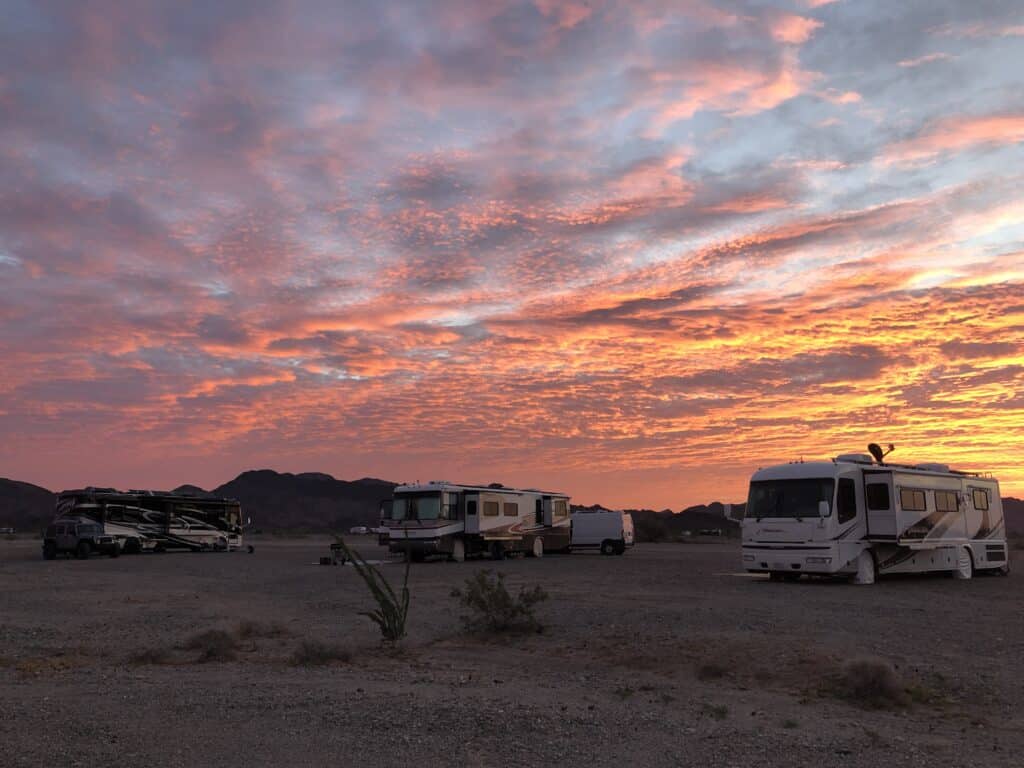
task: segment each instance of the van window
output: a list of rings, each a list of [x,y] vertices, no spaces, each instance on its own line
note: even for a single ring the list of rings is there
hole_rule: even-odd
[[[900,504],[902,509],[906,511],[927,511],[925,492],[922,490],[900,488]]]
[[[957,494],[950,491],[937,491],[935,493],[935,505],[936,511],[947,512],[956,512],[958,509]]]
[[[853,480],[848,478],[840,478],[838,487],[837,504],[838,522],[842,524],[854,519],[856,516],[856,500],[855,485]]]
[[[989,501],[988,490],[976,488],[972,489],[973,501],[975,509],[982,511],[987,511],[989,508]]]
[[[868,510],[877,511],[890,510],[890,504],[888,484],[866,484],[866,497]]]
[[[485,501],[483,504],[483,512],[484,516],[499,516],[499,504],[495,501]]]
[[[518,504],[517,502],[506,502],[503,506],[503,514],[506,516],[518,516],[519,513]]]

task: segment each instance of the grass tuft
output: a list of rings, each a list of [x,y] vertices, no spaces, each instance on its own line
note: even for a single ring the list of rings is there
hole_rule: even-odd
[[[911,697],[891,664],[884,659],[872,657],[849,660],[825,687],[826,692],[838,698],[865,709],[894,709],[906,707],[911,702]]]
[[[291,664],[298,666],[323,666],[335,663],[349,663],[352,658],[351,650],[338,645],[309,640],[305,640],[296,649],[291,658]]]
[[[238,647],[237,639],[230,632],[215,629],[204,631],[194,635],[183,644],[182,649],[200,651],[196,661],[200,663],[234,661]]]

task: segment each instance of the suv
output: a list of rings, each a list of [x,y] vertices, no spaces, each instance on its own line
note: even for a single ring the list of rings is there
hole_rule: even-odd
[[[115,557],[119,556],[119,547],[114,537],[103,533],[102,527],[96,523],[68,521],[56,521],[47,528],[44,534],[42,549],[44,559],[52,560],[61,552],[74,555],[81,559],[87,558],[95,552]]]

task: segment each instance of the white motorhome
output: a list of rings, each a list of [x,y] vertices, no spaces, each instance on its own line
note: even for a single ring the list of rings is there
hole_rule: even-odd
[[[628,547],[632,547],[634,543],[634,527],[631,515],[621,511],[599,510],[582,510],[571,514],[571,546],[573,550],[581,549],[599,549],[603,555],[622,555]]]
[[[980,570],[1009,573],[1009,556],[998,481],[989,474],[958,471],[941,464],[900,465],[885,462],[882,450],[872,443],[869,454],[845,454],[828,461],[791,463],[761,469],[753,475],[742,525],[742,562],[746,571],[770,574],[773,579],[797,580],[801,575],[848,575],[860,583],[872,583],[879,574],[948,571],[965,580]]]
[[[561,493],[508,488],[496,483],[485,486],[454,484],[442,480],[397,486],[393,498],[382,506],[381,541],[394,553],[408,553],[413,560],[422,560],[426,555],[439,554],[460,562],[467,556],[486,553],[496,560],[517,551],[538,558],[551,551],[567,551],[570,545],[570,521],[569,496]]]

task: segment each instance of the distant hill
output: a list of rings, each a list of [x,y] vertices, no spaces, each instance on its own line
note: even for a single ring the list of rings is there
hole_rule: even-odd
[[[213,489],[212,495],[236,498],[241,502],[244,516],[253,518],[253,528],[264,530],[324,530],[341,531],[355,525],[377,525],[380,502],[391,497],[395,483],[369,478],[344,482],[324,473],[280,473],[267,469],[244,472],[232,481]]]
[[[56,500],[55,494],[41,487],[23,482],[0,478],[0,527],[13,527],[18,531],[40,530],[52,519]]]

